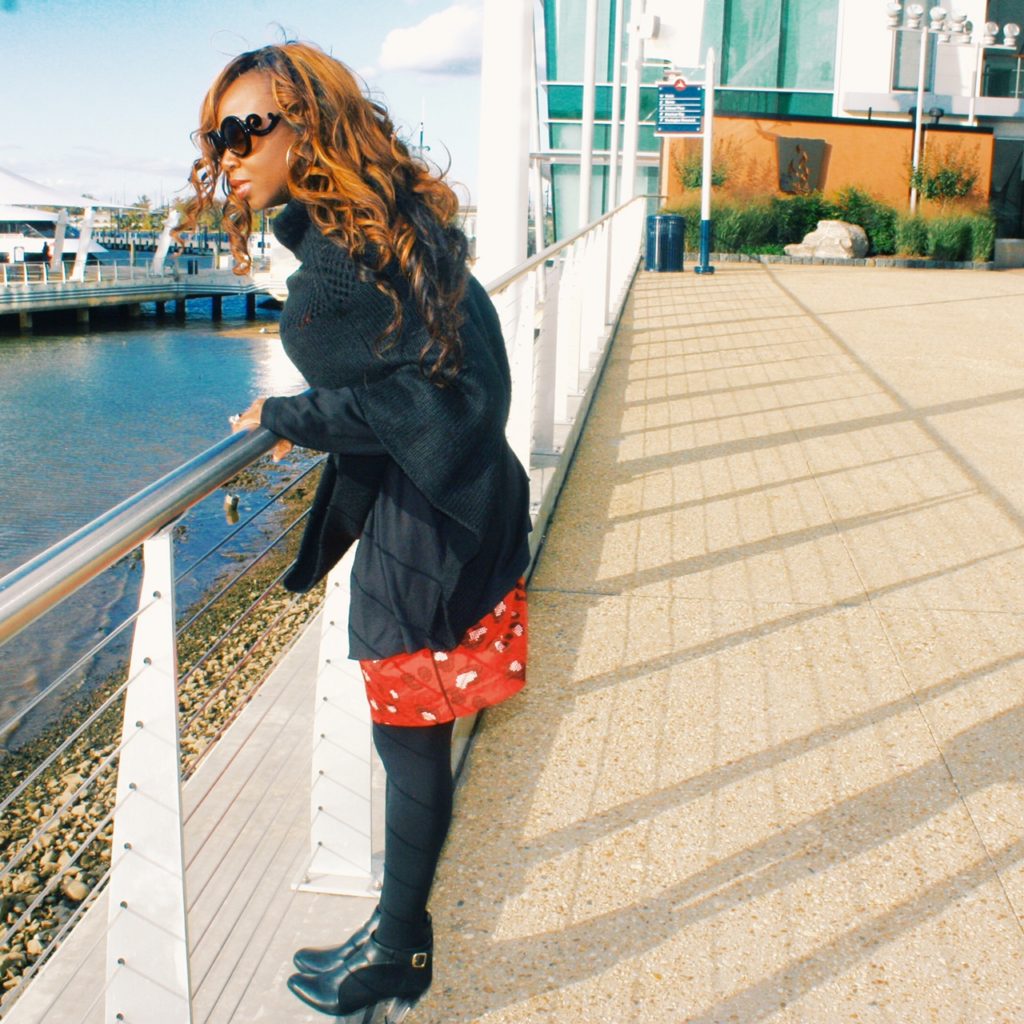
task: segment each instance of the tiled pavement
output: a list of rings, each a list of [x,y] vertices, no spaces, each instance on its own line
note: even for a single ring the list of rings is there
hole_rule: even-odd
[[[531,679],[525,693],[485,715],[471,754],[432,902],[438,944],[435,987],[410,1018],[416,1024],[741,1022],[1024,1022],[1024,473],[1024,275],[1011,273],[726,265],[714,276],[640,275],[531,585]]]

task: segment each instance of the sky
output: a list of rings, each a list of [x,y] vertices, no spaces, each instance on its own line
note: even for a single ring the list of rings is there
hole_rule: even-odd
[[[159,205],[182,193],[196,151],[189,134],[196,128],[200,101],[217,72],[237,53],[290,38],[317,43],[362,76],[373,96],[384,101],[402,137],[417,145],[422,117],[428,159],[451,168],[449,176],[464,203],[473,200],[477,177],[479,114],[479,70],[482,0],[174,0],[0,0],[0,81],[5,101],[0,106],[0,167],[39,182],[93,195],[101,200],[130,204],[143,194]]]

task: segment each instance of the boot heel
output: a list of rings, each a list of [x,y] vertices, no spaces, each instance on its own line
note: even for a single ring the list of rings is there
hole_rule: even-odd
[[[418,998],[414,999],[405,999],[396,997],[390,1001],[385,1010],[384,1020],[384,1024],[401,1024],[418,1002]]]

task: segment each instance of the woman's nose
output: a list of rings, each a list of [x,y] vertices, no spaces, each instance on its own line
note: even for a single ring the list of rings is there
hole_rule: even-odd
[[[238,168],[240,164],[238,156],[230,150],[226,150],[221,158],[221,166],[224,172],[230,177],[233,170]]]

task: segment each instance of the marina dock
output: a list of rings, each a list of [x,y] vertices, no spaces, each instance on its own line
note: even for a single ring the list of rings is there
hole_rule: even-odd
[[[0,330],[6,321],[8,329],[32,331],[35,315],[57,312],[73,312],[79,325],[86,328],[93,310],[123,307],[131,314],[143,303],[156,302],[158,314],[163,314],[167,305],[173,303],[175,316],[186,317],[187,302],[208,299],[213,319],[219,319],[224,297],[245,296],[247,319],[255,318],[257,295],[279,293],[281,285],[270,270],[241,277],[226,269],[199,270],[195,263],[185,260],[183,269],[168,269],[162,274],[152,274],[148,266],[94,263],[88,264],[84,281],[70,281],[66,274],[58,275],[41,264],[0,265]]]

